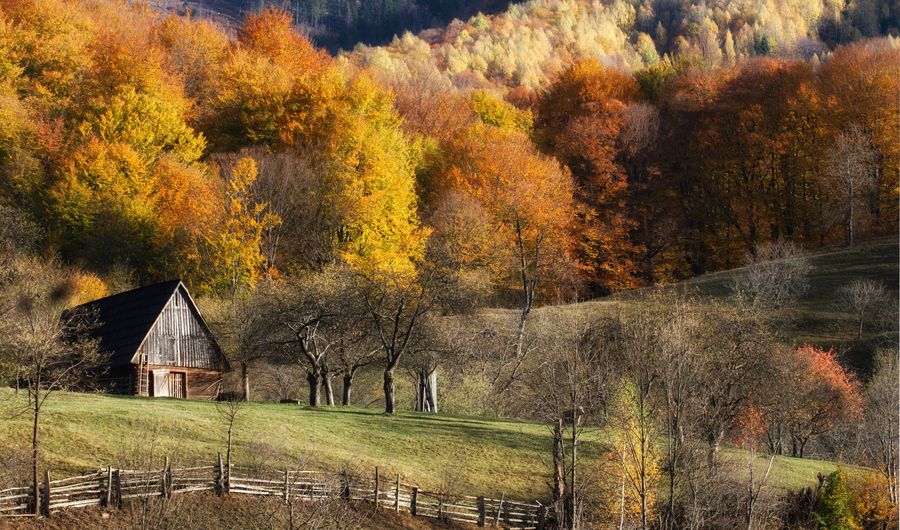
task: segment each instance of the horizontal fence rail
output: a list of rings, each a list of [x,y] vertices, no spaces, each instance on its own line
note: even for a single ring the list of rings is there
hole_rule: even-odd
[[[180,468],[171,468],[167,457],[163,469],[133,470],[104,467],[93,473],[53,480],[49,471],[45,472],[44,480],[39,489],[42,512],[48,516],[59,510],[87,506],[120,507],[125,500],[137,498],[162,497],[201,491],[212,491],[218,494],[235,494],[279,497],[285,502],[301,501],[310,502],[341,499],[375,504],[376,508],[407,512],[412,515],[471,524],[481,527],[498,527],[520,530],[548,528],[553,515],[550,509],[538,502],[525,502],[504,498],[480,497],[423,490],[416,486],[402,482],[399,476],[389,478],[382,475],[376,467],[373,477],[363,477],[345,472],[336,473],[314,470],[277,470],[261,467],[224,466],[220,454],[217,465]],[[31,516],[34,510],[34,493],[30,487],[14,487],[0,490],[0,518]]]

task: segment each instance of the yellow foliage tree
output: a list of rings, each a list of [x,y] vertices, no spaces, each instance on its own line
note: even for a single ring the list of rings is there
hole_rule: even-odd
[[[204,287],[213,291],[227,291],[233,294],[243,287],[252,287],[264,272],[263,268],[265,260],[260,247],[263,232],[272,226],[281,222],[278,216],[267,211],[268,203],[258,203],[253,200],[250,190],[257,177],[257,165],[251,157],[241,157],[230,170],[230,176],[224,181],[224,208],[220,225],[209,233],[207,254],[211,262],[212,276]]]
[[[417,215],[414,167],[414,153],[402,132],[399,118],[393,108],[389,94],[379,88],[369,77],[360,75],[351,80],[342,102],[340,117],[341,130],[334,137],[329,147],[329,165],[334,168],[334,178],[339,183],[338,196],[334,198],[339,212],[338,245],[341,258],[353,267],[369,272],[379,271],[403,274],[412,272],[414,262],[422,257],[427,231],[420,227]]]
[[[654,440],[657,433],[649,413],[649,403],[632,381],[625,381],[619,391],[611,411],[612,433],[611,437],[612,449],[601,461],[602,473],[620,477],[616,488],[611,481],[606,484],[603,502],[609,512],[616,513],[620,521],[628,521],[644,529],[648,528],[652,519],[656,497],[655,492],[661,477],[660,458]]]

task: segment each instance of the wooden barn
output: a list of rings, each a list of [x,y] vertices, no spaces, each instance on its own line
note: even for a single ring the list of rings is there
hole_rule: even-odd
[[[93,334],[99,341],[100,349],[109,355],[108,364],[101,380],[103,386],[113,393],[147,396],[205,399],[215,399],[221,390],[223,373],[229,370],[229,365],[215,339],[183,283],[178,279],[121,293],[85,304],[80,307],[96,313],[98,325]]]

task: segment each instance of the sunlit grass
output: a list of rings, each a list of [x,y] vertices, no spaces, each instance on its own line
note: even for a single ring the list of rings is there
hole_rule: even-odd
[[[325,408],[317,410],[292,404],[248,403],[242,411],[236,431],[236,463],[260,462],[279,469],[301,465],[326,467],[337,470],[347,467],[370,474],[377,465],[387,477],[400,473],[404,481],[434,489],[450,478],[472,495],[505,495],[520,498],[544,498],[547,494],[551,433],[547,426],[532,422],[475,417],[403,413],[388,417],[373,409]],[[224,451],[225,426],[212,402],[61,393],[48,400],[42,431],[46,463],[57,472],[65,474],[106,465],[125,466],[152,453],[158,462],[168,454],[176,465],[212,463],[218,451]],[[813,460],[778,457],[770,479],[772,487],[791,489],[814,485],[817,473],[829,473],[835,464]],[[11,390],[0,391],[0,451],[28,447],[30,428],[28,415],[10,417],[15,407],[24,405],[24,397],[14,399]],[[603,449],[603,431],[586,432],[581,448],[582,462],[588,467]],[[740,470],[746,454],[729,449],[725,455]]]

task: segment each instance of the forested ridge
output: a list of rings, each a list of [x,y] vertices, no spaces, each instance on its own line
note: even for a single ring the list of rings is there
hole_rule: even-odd
[[[64,11],[52,0],[3,4],[2,197],[20,222],[37,224],[34,243],[93,273],[133,275],[143,282],[180,275],[199,291],[222,292],[288,271],[316,269],[337,261],[360,267],[408,268],[426,252],[441,256],[489,296],[518,287],[517,261],[504,253],[517,246],[539,260],[527,265],[559,291],[601,294],[737,266],[758,244],[787,238],[808,249],[897,231],[898,49],[892,37],[816,49],[808,58],[762,54],[757,45],[765,33],[771,51],[790,48],[828,26],[823,3],[802,28],[783,13],[762,18],[706,48],[697,29],[744,16],[735,3],[709,8],[698,24],[658,42],[645,33],[614,55],[597,44],[606,25],[577,16],[588,4],[553,4],[558,24],[570,16],[569,31],[545,30],[561,39],[578,37],[580,53],[561,43],[547,44],[555,56],[522,78],[496,61],[518,59],[517,52],[487,49],[478,35],[535,53],[541,48],[509,37],[527,35],[545,41],[525,20],[547,9],[534,0],[493,19],[478,18],[445,30],[445,43],[433,46],[408,35],[386,48],[362,49],[334,59],[295,32],[289,15],[275,10],[249,16],[233,39],[207,20],[165,15],[147,8],[112,2],[81,2]],[[653,6],[596,5],[593,14],[602,18],[614,11],[647,14]],[[847,25],[868,13],[860,3],[830,23]],[[866,28],[890,28],[890,10],[881,12]],[[458,63],[455,41],[474,54]],[[773,31],[774,19],[794,32]]]

